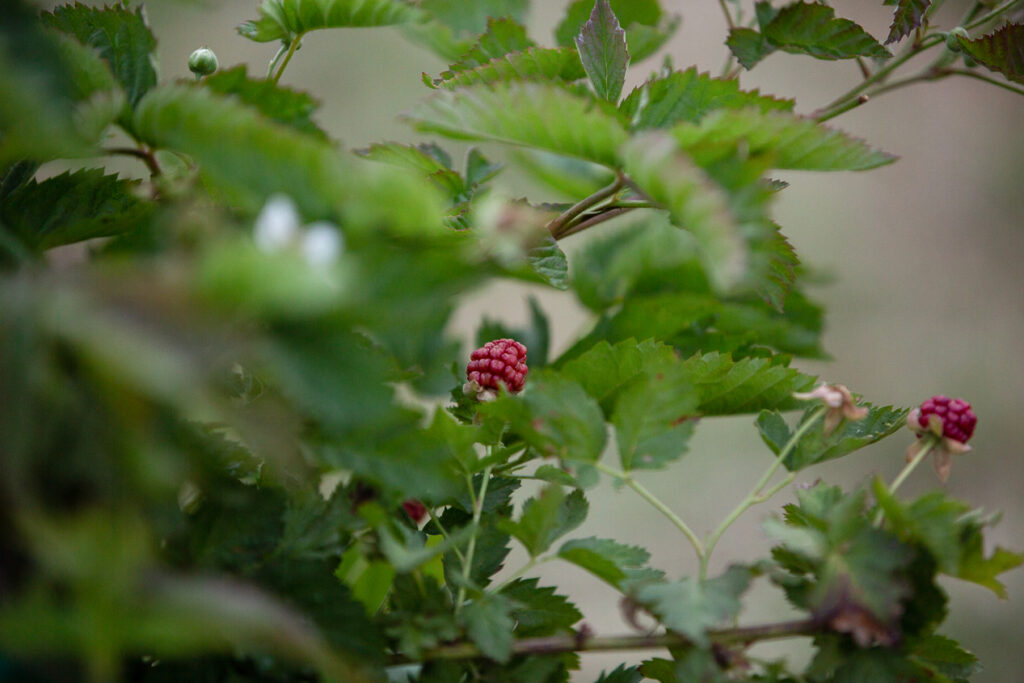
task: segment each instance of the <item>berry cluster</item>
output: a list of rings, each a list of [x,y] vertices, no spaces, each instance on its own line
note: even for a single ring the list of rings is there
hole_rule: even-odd
[[[918,422],[921,428],[928,429],[930,415],[936,415],[942,420],[942,436],[961,443],[966,443],[971,437],[974,431],[977,419],[969,403],[961,399],[951,399],[943,395],[939,395],[928,399],[920,407]]]
[[[471,354],[471,359],[467,366],[467,379],[485,389],[499,390],[499,381],[503,382],[510,393],[516,393],[522,390],[528,370],[526,362],[527,349],[523,344],[511,339],[498,339],[489,342]]]

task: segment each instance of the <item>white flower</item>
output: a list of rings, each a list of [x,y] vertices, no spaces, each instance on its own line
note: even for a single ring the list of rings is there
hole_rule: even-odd
[[[326,267],[336,263],[341,253],[343,245],[343,238],[337,227],[330,223],[322,221],[310,224],[307,228],[301,244],[301,252],[307,263],[314,267]]]
[[[294,202],[286,195],[278,194],[270,197],[255,220],[253,237],[258,248],[266,252],[274,252],[286,247],[296,239],[300,225],[300,218]]]

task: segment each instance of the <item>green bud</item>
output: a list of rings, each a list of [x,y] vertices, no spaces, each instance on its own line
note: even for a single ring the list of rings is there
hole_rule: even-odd
[[[962,51],[962,47],[960,43],[960,39],[966,40],[970,40],[970,36],[964,27],[957,26],[947,33],[945,37],[946,46],[950,51],[958,53]]]
[[[190,71],[198,77],[202,76],[206,76],[216,72],[219,66],[218,60],[214,52],[207,48],[203,47],[196,50],[190,55],[188,62]]]

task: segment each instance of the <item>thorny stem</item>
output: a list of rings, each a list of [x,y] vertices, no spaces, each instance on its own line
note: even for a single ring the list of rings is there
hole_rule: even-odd
[[[472,532],[467,547],[463,564],[462,583],[458,592],[455,607],[455,613],[458,614],[465,599],[466,591],[466,585],[470,579],[472,565],[483,505],[486,495],[492,468],[488,465],[483,472],[479,494],[474,497],[473,502]],[[471,485],[469,493],[473,494]]]
[[[821,406],[818,410],[811,414],[795,432],[784,446],[775,460],[753,487],[750,492],[709,536],[705,543],[705,550],[700,559],[700,578],[705,579],[711,553],[725,531],[750,507],[769,498],[769,494],[763,494],[765,488],[774,474],[784,463],[786,459],[802,438],[827,412],[827,406]],[[794,478],[790,475],[782,484],[773,488],[770,493],[774,494]]]
[[[660,512],[680,530],[689,541],[700,558],[704,556],[704,549],[700,540],[687,524],[650,491],[627,473],[598,462],[594,464],[595,468],[609,476],[619,480],[631,488],[656,509]]]
[[[563,235],[563,231],[574,218],[607,199],[613,196],[625,186],[626,181],[620,172],[614,181],[609,185],[601,189],[577,203],[547,224],[547,228],[556,240]]]
[[[576,634],[520,639],[513,644],[513,655],[552,654],[575,652],[590,652],[692,647],[693,643],[683,635],[672,633],[655,635],[597,636],[588,635],[585,631]],[[723,645],[750,644],[766,640],[815,635],[821,631],[822,625],[816,618],[759,625],[712,630],[706,634],[712,642]],[[399,654],[390,660],[394,665],[420,661],[444,659],[469,659],[484,656],[475,644],[466,642],[443,646],[427,651],[415,661]]]

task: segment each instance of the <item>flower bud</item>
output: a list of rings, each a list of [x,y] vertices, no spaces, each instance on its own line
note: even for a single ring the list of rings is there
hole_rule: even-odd
[[[188,60],[188,64],[190,71],[198,77],[207,76],[216,72],[219,67],[218,59],[213,51],[206,47],[202,47],[192,52]]]
[[[970,40],[970,37],[968,33],[963,27],[957,26],[947,33],[945,37],[945,43],[948,50],[958,53],[962,51],[962,47],[960,43],[960,39],[966,40]]]

